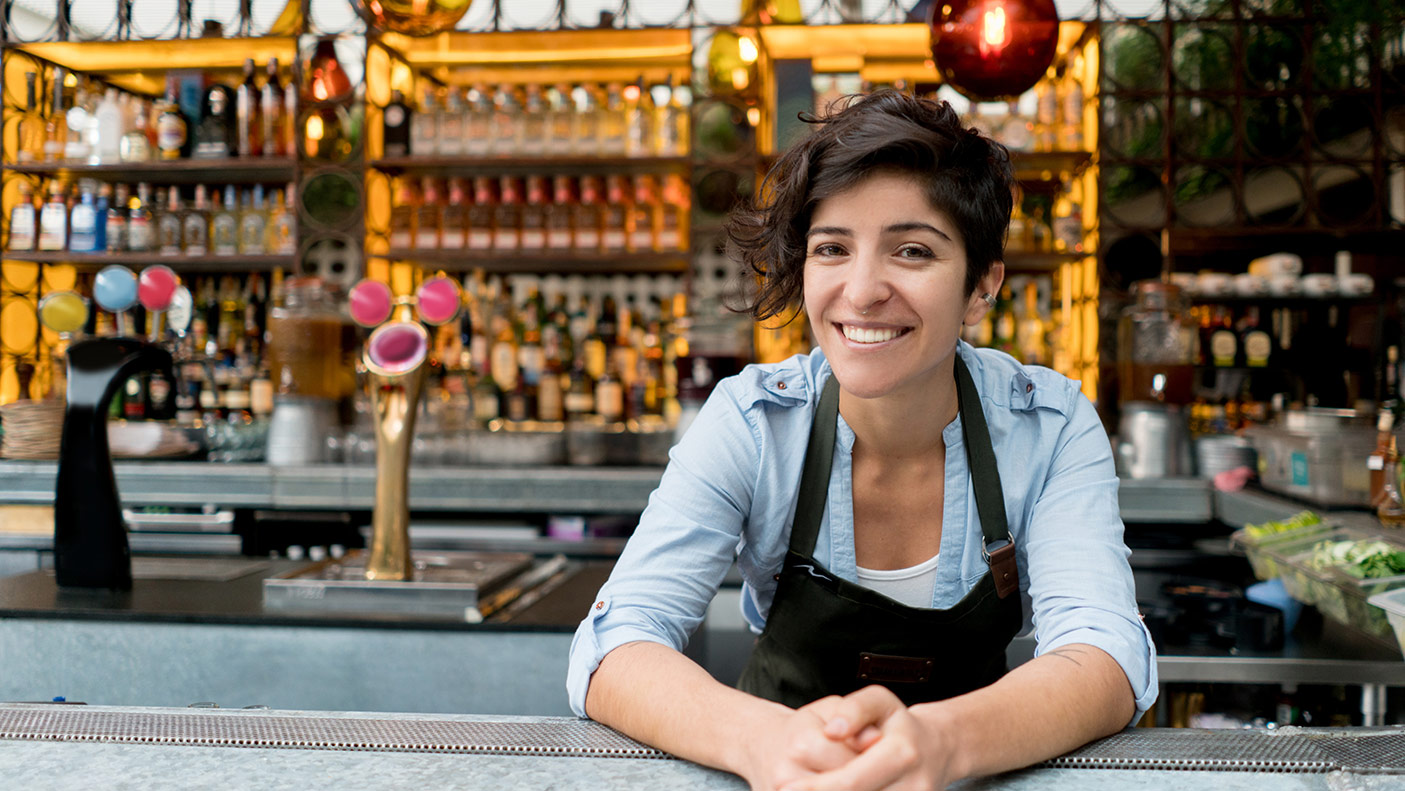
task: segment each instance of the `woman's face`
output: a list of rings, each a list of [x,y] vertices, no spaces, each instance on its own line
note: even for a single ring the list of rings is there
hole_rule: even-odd
[[[812,330],[845,392],[864,399],[903,394],[915,395],[939,384],[938,378],[950,376],[950,363],[962,323],[976,324],[988,309],[980,294],[998,287],[1004,266],[996,265],[968,298],[963,292],[967,265],[963,237],[949,217],[929,204],[921,184],[909,175],[879,171],[847,191],[818,202],[807,238],[803,294]]]

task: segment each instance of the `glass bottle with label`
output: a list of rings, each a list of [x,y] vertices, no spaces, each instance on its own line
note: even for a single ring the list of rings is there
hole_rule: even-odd
[[[392,205],[389,229],[389,244],[393,250],[406,250],[413,249],[415,242],[415,225],[417,198],[415,187],[409,177],[400,177],[395,200]]]
[[[401,91],[395,89],[391,96],[391,100],[384,109],[382,119],[384,157],[404,157],[410,153],[410,143],[414,119]]]
[[[573,247],[572,222],[574,211],[571,177],[562,175],[553,177],[553,189],[552,202],[546,206],[546,247],[554,251],[568,251]]]
[[[295,184],[289,182],[284,191],[274,193],[274,204],[269,216],[266,247],[269,254],[290,255],[295,254],[297,245],[295,208],[296,204]]]
[[[153,150],[148,125],[148,115],[151,109],[146,102],[142,101],[136,103],[133,119],[133,128],[124,134],[119,145],[119,156],[122,162],[142,162],[152,160]]]
[[[270,58],[266,66],[266,80],[260,92],[260,111],[262,152],[264,156],[277,157],[287,157],[293,154],[292,147],[291,126],[283,119],[286,103],[285,89],[280,82],[279,65],[277,58]]]
[[[468,213],[467,196],[468,188],[465,179],[457,177],[448,180],[448,202],[442,213],[442,226],[440,232],[440,248],[448,250],[463,250],[467,245],[467,227]]]
[[[92,150],[86,133],[91,119],[92,102],[84,82],[79,82],[73,102],[66,111],[65,118],[67,133],[64,149],[64,158],[71,162],[85,162]]]
[[[49,183],[49,197],[39,212],[38,251],[63,251],[68,243],[68,226],[69,216],[64,185],[55,179]]]
[[[596,409],[599,416],[607,422],[618,422],[624,419],[624,387],[614,366],[614,362],[610,361],[606,366],[604,374],[597,380],[595,394]]]
[[[157,148],[161,159],[168,160],[180,158],[187,139],[188,126],[184,117],[181,113],[176,98],[176,89],[174,84],[168,87],[167,95],[157,122]]]
[[[520,248],[527,252],[540,252],[546,248],[546,219],[548,194],[547,177],[539,175],[527,176],[527,192],[525,205],[521,208],[521,221]]]
[[[521,221],[522,217],[520,187],[518,181],[515,177],[506,176],[501,178],[499,198],[494,214],[493,250],[503,252],[514,252],[521,249]]]
[[[237,197],[234,185],[227,185],[224,191],[222,202],[219,193],[215,195],[212,208],[211,231],[211,247],[215,255],[234,255],[238,253],[238,236]]]
[[[601,234],[601,250],[606,253],[624,253],[629,247],[629,235],[628,231],[631,210],[630,199],[626,184],[626,177],[616,174],[606,175],[606,191]]]
[[[1214,367],[1232,367],[1238,364],[1239,348],[1239,340],[1233,328],[1232,318],[1229,309],[1222,305],[1214,307],[1212,318],[1212,328],[1210,336],[1211,344],[1210,359]]]
[[[536,157],[542,156],[546,151],[548,132],[548,110],[540,85],[528,84],[525,90],[525,100],[522,119],[523,126],[520,151],[521,156]]]
[[[659,250],[656,222],[662,220],[661,206],[657,198],[656,180],[652,175],[644,174],[634,178],[634,200],[630,210],[629,231],[629,249],[633,252],[653,252]]]
[[[262,185],[255,185],[252,194],[240,215],[239,252],[244,255],[260,255],[266,252],[265,247],[267,222],[263,188]]]
[[[160,215],[157,222],[157,228],[159,247],[159,252],[164,255],[179,255],[182,251],[183,223],[183,208],[178,187],[172,186],[169,190],[165,212]]]
[[[440,245],[440,232],[442,225],[442,205],[438,181],[431,177],[424,177],[422,181],[421,200],[416,212],[415,250],[437,250]]]
[[[32,163],[42,157],[44,141],[44,123],[37,106],[37,72],[26,72],[26,99],[25,108],[18,125],[16,141],[17,147],[15,159],[18,163]]]
[[[599,145],[600,155],[609,157],[621,156],[626,153],[628,121],[623,93],[623,86],[619,83],[610,83],[607,87],[605,103],[601,116],[601,127],[599,135]]]
[[[689,116],[688,101],[690,94],[687,85],[674,85],[670,75],[667,103],[659,108],[658,155],[675,157],[687,155],[689,146]]]
[[[193,156],[197,158],[226,158],[232,156],[237,149],[238,143],[231,117],[228,90],[224,85],[213,86],[205,95],[205,116],[197,126],[195,144]]]
[[[468,249],[478,251],[493,250],[495,207],[494,182],[490,176],[476,176],[473,183],[473,202],[468,211]]]
[[[677,173],[670,173],[665,176],[661,203],[654,208],[662,216],[658,219],[659,229],[659,249],[666,252],[675,252],[687,249],[687,237],[689,232],[690,194],[683,176]]]
[[[523,129],[521,108],[511,85],[500,85],[494,96],[494,110],[491,147],[490,153],[499,157],[511,157],[518,156],[521,148],[521,137]]]
[[[193,206],[185,214],[182,220],[181,236],[186,256],[203,256],[209,253],[209,229],[210,209],[206,185],[200,184],[195,187]]]
[[[114,198],[110,203],[106,212],[105,223],[105,249],[110,252],[122,252],[128,249],[127,235],[128,231],[128,210],[130,198],[130,191],[127,184],[120,183],[115,186]]]
[[[492,151],[492,141],[494,110],[493,103],[486,86],[476,85],[468,92],[465,122],[463,151],[468,157],[486,157]]]
[[[38,213],[35,208],[33,190],[28,181],[21,180],[17,186],[18,194],[17,200],[11,211],[7,249],[14,251],[34,251],[37,245]]]
[[[579,201],[573,206],[573,215],[572,226],[574,235],[573,246],[576,251],[590,253],[599,252],[601,248],[603,214],[601,202],[602,184],[599,176],[586,176],[581,179],[581,188]]]
[[[1249,306],[1246,310],[1239,330],[1239,344],[1242,350],[1242,360],[1244,365],[1251,368],[1262,368],[1272,365],[1273,349],[1273,340],[1266,327],[1260,324],[1260,311],[1258,306]]]
[[[95,160],[94,164],[110,164],[120,161],[120,142],[124,132],[123,116],[115,88],[109,88],[97,106],[94,119],[97,133],[93,153]]]
[[[437,153],[442,156],[457,157],[464,153],[464,131],[465,109],[460,90],[450,86],[446,91],[444,100],[440,110],[439,120]]]
[[[545,151],[555,153],[566,153],[572,151],[574,138],[575,116],[575,109],[571,99],[570,86],[565,84],[558,84],[549,89],[546,94],[547,115]]]
[[[655,129],[656,113],[652,98],[641,75],[637,83],[627,86],[624,90],[626,113],[626,132],[625,153],[632,157],[646,157],[655,155],[657,141]]]
[[[244,80],[236,90],[237,153],[242,157],[262,155],[262,138],[263,126],[260,91],[256,81],[256,67],[253,59],[246,59],[244,63]]]
[[[57,162],[63,159],[67,135],[64,101],[64,91],[65,69],[56,66],[53,71],[53,90],[49,114],[46,120],[44,129],[43,158],[46,162]]]
[[[576,106],[573,152],[580,156],[599,156],[602,150],[600,141],[601,127],[601,115],[597,85],[581,84],[572,91]]]
[[[423,93],[419,110],[415,117],[414,123],[410,126],[409,141],[409,155],[423,157],[434,156],[437,152],[439,112],[434,90],[426,89]]]

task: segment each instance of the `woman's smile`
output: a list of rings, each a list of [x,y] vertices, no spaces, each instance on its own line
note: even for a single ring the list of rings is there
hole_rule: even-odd
[[[911,327],[903,326],[836,323],[834,325],[843,336],[850,344],[867,348],[891,346],[893,342],[905,337],[911,331]]]

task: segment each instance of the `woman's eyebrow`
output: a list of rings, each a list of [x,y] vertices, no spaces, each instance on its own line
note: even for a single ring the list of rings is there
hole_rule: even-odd
[[[919,222],[906,222],[887,226],[883,229],[885,234],[903,233],[916,230],[921,231],[928,231],[939,236],[949,242],[953,241],[949,235],[934,226],[927,223]]]
[[[807,239],[816,235],[821,235],[852,236],[853,232],[850,229],[836,226],[824,226],[820,227],[812,227],[806,235]]]

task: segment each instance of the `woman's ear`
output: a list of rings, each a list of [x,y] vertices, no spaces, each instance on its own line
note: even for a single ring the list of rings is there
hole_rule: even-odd
[[[1000,291],[1004,273],[1004,265],[1002,261],[996,261],[990,267],[985,275],[978,281],[975,289],[968,299],[967,309],[963,318],[963,324],[970,326],[976,326],[994,306],[994,298]]]

